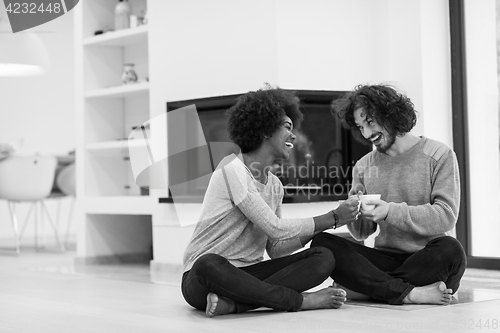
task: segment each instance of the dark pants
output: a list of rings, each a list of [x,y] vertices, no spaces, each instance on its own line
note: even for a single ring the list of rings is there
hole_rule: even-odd
[[[184,273],[182,280],[182,292],[185,299],[191,306],[204,311],[207,305],[207,296],[209,292],[228,298],[236,302],[237,313],[245,312],[260,307],[266,307],[278,310],[289,311],[296,311],[301,308],[303,300],[301,293],[320,284],[329,277],[335,265],[335,260],[331,252],[327,249],[318,247],[280,258],[268,260],[249,266],[238,268],[231,264],[224,257],[214,254],[205,254],[196,261],[191,270]]]
[[[446,236],[437,238],[431,241],[421,250],[414,253],[394,253],[371,248],[328,233],[320,233],[313,240],[311,246],[325,247],[331,250],[335,258],[336,264],[331,276],[336,282],[348,289],[367,295],[376,300],[387,302],[391,304],[402,304],[403,300],[414,287],[427,285],[439,281],[445,282],[446,286],[456,292],[466,268],[466,255],[460,243],[454,238]]]

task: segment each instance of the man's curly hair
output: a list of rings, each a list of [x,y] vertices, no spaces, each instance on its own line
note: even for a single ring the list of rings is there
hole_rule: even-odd
[[[295,92],[267,86],[267,89],[260,89],[256,91],[251,91],[243,95],[238,98],[236,104],[227,110],[226,114],[228,118],[227,127],[227,131],[230,139],[240,147],[242,153],[250,152],[258,148],[263,141],[265,136],[270,137],[283,125],[283,118],[286,114],[292,121],[296,129],[304,117],[300,109],[300,101]]]
[[[410,132],[416,123],[416,111],[413,104],[409,98],[392,87],[387,85],[357,85],[353,91],[349,92],[341,98],[334,100],[331,105],[331,111],[333,115],[339,117],[345,127],[351,129],[352,135],[357,141],[371,145],[370,141],[364,138],[354,121],[354,111],[362,107],[366,114],[366,118],[372,118],[390,134],[396,136],[400,136]]]

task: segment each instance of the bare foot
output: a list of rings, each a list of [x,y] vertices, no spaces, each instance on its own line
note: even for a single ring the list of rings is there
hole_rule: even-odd
[[[229,299],[221,297],[213,293],[209,293],[207,296],[207,300],[206,315],[209,317],[213,317],[218,315],[222,315],[230,313],[234,313],[236,311],[236,307],[235,302]]]
[[[329,287],[319,290],[315,292],[307,293],[306,292],[302,293],[303,297],[303,302],[302,306],[300,310],[325,309],[335,309],[339,308],[343,305],[346,300],[346,293],[343,289],[331,287]]]
[[[407,295],[403,301],[404,304],[428,304],[447,305],[451,303],[452,297],[452,289],[447,288],[444,282],[438,280],[438,282],[428,285],[420,287],[416,287]]]
[[[347,300],[358,301],[363,301],[372,300],[372,298],[367,295],[351,290],[339,284],[334,282],[332,286],[335,288],[340,288],[346,291],[347,295],[346,298]]]

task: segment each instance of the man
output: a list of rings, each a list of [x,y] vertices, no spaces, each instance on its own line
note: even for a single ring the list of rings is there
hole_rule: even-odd
[[[466,257],[460,242],[447,234],[454,229],[458,217],[460,198],[459,172],[455,153],[443,143],[424,137],[418,137],[409,133],[416,123],[416,112],[410,99],[389,86],[379,85],[362,85],[332,103],[332,113],[337,115],[346,127],[350,128],[356,140],[375,145],[376,149],[359,160],[353,170],[353,186],[349,194],[381,194],[381,199],[367,202],[376,206],[372,211],[361,210],[359,218],[347,226],[351,234],[356,240],[364,240],[378,230],[374,248],[370,248],[327,233],[318,234],[310,245],[328,247],[334,254],[336,266],[331,276],[334,280],[350,293],[354,292],[366,295],[373,299],[391,304],[449,304],[458,287],[466,266]]]

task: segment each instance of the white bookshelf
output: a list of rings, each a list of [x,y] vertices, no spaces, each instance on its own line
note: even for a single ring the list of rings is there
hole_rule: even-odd
[[[136,95],[147,95],[149,91],[149,82],[139,82],[141,83],[130,84],[117,86],[113,86],[109,87],[90,90],[85,92],[85,98],[90,99],[105,99],[120,98],[124,98]]]
[[[83,46],[103,46],[122,47],[139,43],[143,40],[147,39],[148,33],[148,25],[143,25],[137,27],[116,31],[107,32],[99,35],[90,36],[83,39]]]
[[[134,234],[145,228],[151,229],[152,216],[158,208],[158,198],[139,188],[135,183],[129,156],[129,147],[139,147],[145,145],[144,140],[137,139],[129,142],[128,137],[134,127],[139,126],[152,118],[150,107],[149,56],[149,26],[145,25],[116,31],[111,31],[96,35],[95,31],[112,29],[114,22],[114,9],[119,0],[87,0],[81,2],[75,9],[76,106],[77,112],[77,195],[79,203],[78,213],[82,222],[77,241],[77,256],[84,259],[135,254],[142,248],[145,252],[150,251],[151,244],[125,246],[133,242]],[[124,84],[120,81],[125,63],[133,63],[139,79],[137,83]],[[147,0],[130,0],[133,15],[148,7]]]
[[[95,153],[101,152],[105,153],[113,151],[122,150],[127,150],[131,147],[146,147],[146,142],[143,140],[137,139],[139,140],[130,140],[112,141],[102,142],[88,143],[86,146],[86,150],[90,152],[97,152]],[[127,153],[129,152],[124,152]]]

